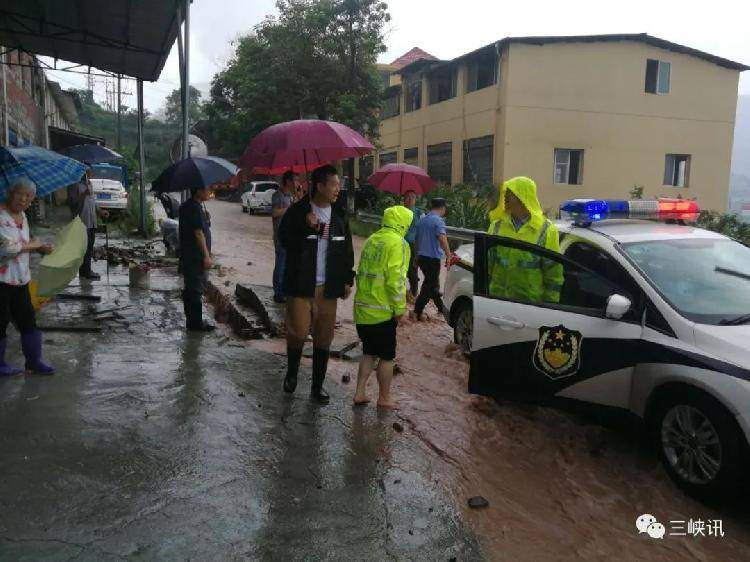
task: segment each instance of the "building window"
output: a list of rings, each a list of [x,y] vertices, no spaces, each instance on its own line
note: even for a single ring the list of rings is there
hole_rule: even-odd
[[[490,135],[488,136],[465,140],[463,144],[463,182],[468,183],[484,184],[486,185],[491,184],[493,179],[493,157],[494,137]]]
[[[559,184],[563,184],[578,185],[582,184],[582,174],[584,151],[579,149],[564,149],[556,148],[554,152],[554,183]]]
[[[418,147],[404,149],[404,163],[416,166],[418,165]]]
[[[427,146],[427,170],[428,174],[431,178],[439,183],[450,184],[452,179],[452,142],[446,142],[440,144]]]
[[[400,114],[400,100],[401,94],[400,90],[393,94],[392,94],[385,98],[383,106],[381,113],[381,118],[385,119],[396,116]]]
[[[498,57],[494,51],[475,56],[468,60],[467,65],[467,84],[466,89],[467,93],[491,86],[497,83],[498,64]]]
[[[434,104],[456,97],[457,73],[457,69],[453,67],[438,70],[432,73],[429,77],[429,103]]]
[[[656,94],[668,94],[670,90],[671,63],[652,59],[647,59],[645,82],[645,92]]]
[[[389,152],[381,153],[379,157],[379,163],[380,167],[388,164],[397,163],[397,153],[395,150]]]
[[[421,98],[422,92],[422,83],[421,79],[407,81],[405,88],[405,105],[404,112],[410,112],[415,111],[420,109],[422,104]]]
[[[672,154],[667,154],[665,158],[664,181],[664,185],[676,187],[688,187],[689,183],[690,163],[690,155]]]

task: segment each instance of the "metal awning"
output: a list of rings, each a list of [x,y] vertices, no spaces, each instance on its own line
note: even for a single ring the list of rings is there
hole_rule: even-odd
[[[0,45],[100,69],[148,81],[157,81],[182,22],[178,20],[178,6],[183,0],[3,0],[0,6]]]

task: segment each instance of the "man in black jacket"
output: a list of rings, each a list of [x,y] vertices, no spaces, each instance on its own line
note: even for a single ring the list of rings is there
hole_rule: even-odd
[[[308,334],[313,333],[313,369],[311,397],[323,404],[328,403],[329,397],[322,386],[326,375],[330,345],[333,339],[338,298],[346,299],[350,294],[354,279],[354,254],[350,229],[344,212],[334,205],[339,195],[340,181],[336,168],[327,164],[312,171],[310,194],[291,206],[284,215],[279,230],[279,238],[287,253],[284,287],[287,298],[287,347],[288,367],[283,387],[285,392],[292,393],[296,390],[298,372],[303,346]]]

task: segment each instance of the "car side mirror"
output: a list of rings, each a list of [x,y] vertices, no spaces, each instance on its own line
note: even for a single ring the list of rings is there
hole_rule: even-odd
[[[619,320],[630,311],[632,304],[631,299],[619,294],[615,294],[608,297],[605,316],[610,319]]]

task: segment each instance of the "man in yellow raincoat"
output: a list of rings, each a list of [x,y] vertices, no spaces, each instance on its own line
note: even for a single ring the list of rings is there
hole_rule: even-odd
[[[543,303],[558,303],[564,278],[562,264],[525,250],[500,246],[492,249],[488,256],[489,292],[491,296],[524,302]],[[537,197],[536,183],[528,177],[516,177],[502,183],[497,207],[490,212],[489,234],[514,239],[536,245],[554,252],[560,251],[558,230],[552,222],[545,217]]]
[[[390,388],[396,352],[396,328],[406,311],[406,281],[410,258],[410,245],[404,238],[412,222],[413,212],[404,206],[394,206],[386,209],[383,214],[382,227],[368,238],[362,250],[356,280],[357,287],[354,302],[354,319],[363,347],[363,356],[359,366],[357,387],[354,399],[355,405],[367,404],[366,387],[367,381],[377,361],[377,376],[379,387],[378,407],[391,409],[394,405],[390,397]]]

